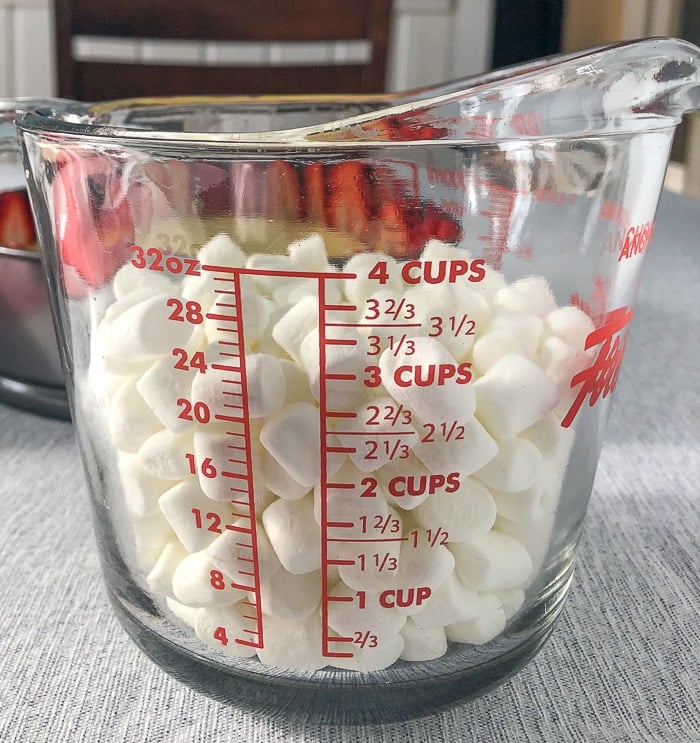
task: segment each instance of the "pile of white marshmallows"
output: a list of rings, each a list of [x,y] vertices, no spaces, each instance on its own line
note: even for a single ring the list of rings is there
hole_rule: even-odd
[[[223,233],[200,248],[199,263],[282,271],[285,275],[241,275],[240,301],[244,334],[248,425],[256,520],[257,566],[242,532],[225,526],[250,527],[246,507],[232,503],[231,486],[242,481],[211,474],[213,469],[246,472],[245,455],[235,448],[246,426],[213,420],[237,398],[226,392],[230,370],[212,368],[239,364],[231,343],[233,322],[201,315],[226,315],[225,274],[205,271],[179,279],[128,263],[114,276],[109,303],[93,331],[88,381],[115,450],[119,481],[109,499],[121,501],[129,534],[121,534],[154,598],[194,631],[200,640],[226,656],[257,657],[263,665],[308,671],[330,666],[367,672],[385,668],[397,661],[429,661],[445,654],[449,643],[483,644],[498,636],[521,606],[545,556],[574,434],[559,424],[572,401],[571,377],[591,362],[583,345],[594,324],[576,306],[557,307],[545,278],[532,276],[507,284],[502,274],[487,266],[481,281],[405,284],[397,261],[379,254],[357,253],[342,270],[357,277],[325,280],[327,302],[357,307],[332,316],[351,324],[334,328],[334,337],[353,341],[326,347],[326,371],[357,375],[356,383],[327,382],[328,408],[356,413],[356,418],[328,419],[332,442],[358,448],[355,453],[334,452],[327,457],[328,478],[346,486],[324,492],[326,520],[346,526],[328,528],[327,555],[340,562],[327,569],[329,602],[322,612],[319,312],[318,281],[293,272],[339,272],[329,263],[322,237],[314,235],[288,245],[287,255],[247,254]],[[398,384],[396,369],[413,366],[469,370],[469,382],[450,373],[441,385]],[[421,261],[472,260],[467,252],[434,240],[424,246]],[[402,307],[420,327],[393,329],[389,320],[402,298]],[[323,657],[323,632],[352,639],[330,646],[352,657]],[[262,610],[263,648],[236,643],[235,638],[255,636],[257,610]],[[368,364],[380,368],[380,385],[362,384]],[[259,608],[254,595],[230,584],[252,585],[254,571],[259,579]],[[200,407],[183,416],[182,399],[204,403],[212,418]],[[384,261],[384,281],[369,277],[378,260]],[[385,327],[353,327],[370,324],[380,311]]]

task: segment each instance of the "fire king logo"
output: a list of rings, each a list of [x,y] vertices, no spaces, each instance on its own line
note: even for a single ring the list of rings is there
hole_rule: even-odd
[[[569,427],[587,397],[590,406],[594,405],[600,398],[604,398],[614,390],[618,377],[627,342],[628,331],[627,327],[635,311],[625,306],[609,312],[604,316],[602,324],[586,337],[585,349],[600,346],[597,356],[590,366],[574,375],[571,380],[570,388],[580,386],[577,396],[561,423],[561,427]]]
[[[650,221],[642,224],[630,227],[627,231],[618,256],[618,262],[644,252],[648,246],[653,233],[654,223]]]

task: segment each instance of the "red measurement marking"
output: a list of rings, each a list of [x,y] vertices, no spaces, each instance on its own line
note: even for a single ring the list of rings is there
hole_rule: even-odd
[[[239,527],[234,525],[228,524],[224,527],[228,530],[240,533],[249,534],[250,532],[250,527],[248,528]]]
[[[357,379],[357,375],[349,373],[348,374],[334,373],[328,373],[325,375],[326,379],[341,381],[354,381]]]
[[[337,559],[332,559],[328,558],[326,561],[326,565],[335,565],[339,566],[346,565],[355,565],[355,560]],[[323,544],[323,539],[322,542]]]
[[[329,595],[328,599],[329,601],[338,602],[353,602],[355,597],[351,596],[337,596]]]
[[[238,316],[230,316],[225,314],[208,312],[205,316],[208,319],[214,320],[231,321],[236,321]]]
[[[220,474],[225,477],[229,477],[230,478],[243,480],[250,481],[250,478],[248,474],[244,474],[231,472],[227,471],[222,471]]]
[[[348,489],[352,490],[356,486],[352,483],[330,483],[330,482],[325,485],[329,489]]]
[[[337,305],[327,305],[324,307],[324,311],[348,311],[353,312],[358,310],[357,306],[348,304],[349,305]]]
[[[326,448],[326,452],[333,453],[354,453],[357,451],[355,447],[328,446],[327,446]]]
[[[351,528],[354,526],[354,522],[350,521],[351,522],[344,522],[328,521],[326,525],[329,527],[344,528]]]
[[[354,328],[366,327],[371,328],[375,327],[379,328],[384,327],[396,328],[407,327],[422,327],[422,323],[339,323],[330,322],[325,324],[330,327],[356,327]]]
[[[233,274],[235,278],[242,274],[256,276],[264,276],[290,278],[290,277],[301,278],[310,278],[322,280],[327,279],[352,279],[357,278],[357,274],[351,273],[344,273],[330,274],[321,272],[281,270],[242,268],[207,264],[201,266],[201,269],[207,271]]]
[[[336,642],[354,642],[354,638],[350,637],[342,636],[338,636],[334,637],[329,637],[329,641]]]
[[[353,412],[341,411],[327,411],[326,415],[330,418],[341,418],[354,419],[358,417],[357,413]]]
[[[212,363],[211,366],[212,369],[226,371],[241,372],[241,366],[235,366],[226,364],[218,363]],[[228,381],[227,379],[223,381]]]
[[[221,414],[216,414],[214,417],[216,420],[221,421],[239,423],[244,423],[245,419],[241,417],[232,416],[228,416]]]
[[[330,345],[343,346],[357,346],[357,341],[353,339],[327,339],[326,343]]]
[[[347,543],[378,543],[401,542],[409,541],[407,537],[385,538],[380,537],[370,538],[328,538],[328,542]],[[382,568],[378,567],[379,571],[381,572]],[[349,564],[355,564],[354,561]],[[388,558],[388,555],[384,556]]]

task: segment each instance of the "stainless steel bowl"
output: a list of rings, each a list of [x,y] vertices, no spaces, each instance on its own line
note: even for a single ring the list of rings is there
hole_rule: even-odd
[[[51,313],[47,285],[40,257],[38,252],[0,247],[0,400],[17,407],[58,418],[70,419],[64,378]]]
[[[0,242],[0,400],[14,406],[49,416],[70,419],[65,383],[51,312],[46,279],[40,255],[36,250],[26,250],[3,246]],[[0,99],[0,191],[21,188],[24,182],[22,166],[14,126],[15,119],[26,111],[48,104],[46,100],[34,99]]]

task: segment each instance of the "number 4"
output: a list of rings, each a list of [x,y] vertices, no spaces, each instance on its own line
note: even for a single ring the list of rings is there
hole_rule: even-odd
[[[226,628],[222,626],[218,626],[213,633],[213,638],[219,641],[222,645],[226,646],[228,643],[228,639],[227,635]]]
[[[379,261],[371,268],[368,274],[368,278],[378,280],[381,285],[386,284],[389,279],[389,275],[387,269],[387,261]]]

